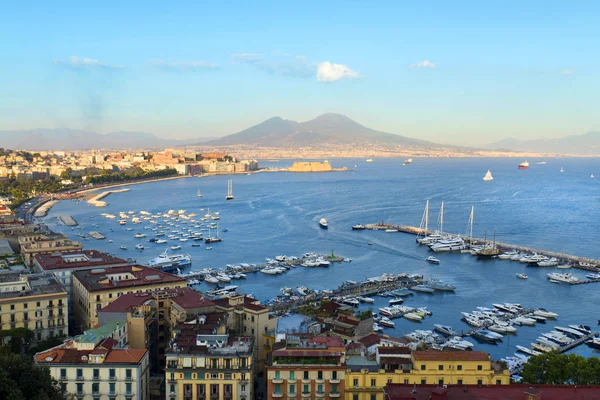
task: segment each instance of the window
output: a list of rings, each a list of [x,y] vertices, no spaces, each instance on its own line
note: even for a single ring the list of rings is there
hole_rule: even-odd
[[[251,316],[251,322],[254,322],[255,320],[254,316]]]
[[[28,303],[24,303],[23,306],[24,309],[27,309],[28,307]]]
[[[246,391],[246,385],[241,385],[241,391],[244,392]]]
[[[421,384],[424,385],[426,384],[426,379],[421,379]]]
[[[323,371],[318,371],[317,374],[317,379],[322,380],[323,378]]]
[[[24,312],[23,317],[24,321],[27,321],[28,319],[28,313],[26,312]]]
[[[309,378],[309,373],[308,371],[304,371],[303,376],[305,377],[302,379],[308,380]]]
[[[230,359],[226,359],[225,362],[225,367],[226,369],[230,369],[231,367],[231,361]]]
[[[335,380],[339,379],[337,377],[337,371],[332,371],[332,377],[331,379]]]
[[[409,379],[404,379],[404,384],[407,385],[409,384]]]
[[[457,365],[457,369],[458,371],[462,371],[462,365]]]
[[[376,387],[376,379],[371,379],[371,387]]]
[[[275,384],[275,391],[273,391],[277,394],[280,394],[281,392],[281,385],[279,384]]]
[[[76,386],[76,393],[79,394],[83,394],[83,383],[77,383]]]
[[[426,370],[426,366],[424,364],[420,366],[420,370]]]
[[[109,293],[108,297],[109,295],[109,299],[110,298],[114,297],[112,295],[112,293]]]
[[[130,369],[126,369],[126,378],[127,380],[131,380],[132,378],[132,370]]]
[[[444,366],[442,365],[438,365],[438,369],[439,371],[443,371],[444,370]]]
[[[67,391],[67,384],[65,383],[61,383],[60,386],[61,388],[61,392],[66,393]]]
[[[359,395],[357,394],[353,394],[353,400],[359,400]]]
[[[317,387],[317,393],[321,394],[325,392],[323,390],[323,386],[322,384],[318,384]]]
[[[217,368],[217,361],[219,360],[215,359],[213,359],[211,360],[212,364],[212,368]]]
[[[37,300],[36,307],[40,307],[41,304],[39,300],[38,302]]]
[[[502,383],[502,381],[500,380],[496,380],[496,384],[499,385],[503,384]]]
[[[303,387],[303,393],[310,393],[309,386],[308,384],[304,384]]]
[[[332,384],[331,387],[331,393],[337,393],[337,384]]]
[[[353,385],[354,387],[358,387],[358,379],[354,378],[356,379],[353,379]]]
[[[371,394],[370,396],[370,400],[377,400],[377,394]]]
[[[62,368],[60,370],[60,378],[62,379],[66,379],[67,373],[66,369]]]
[[[478,365],[477,368],[478,371],[481,371],[483,369],[482,366],[483,365]]]
[[[96,383],[92,383],[92,394],[98,394],[99,392],[99,383],[95,382]]]
[[[247,364],[246,358],[242,358],[241,360],[241,364],[242,368],[245,368],[246,366],[246,362]]]
[[[289,376],[289,380],[295,380],[295,373],[294,371],[290,371]]]
[[[172,384],[170,386],[170,393],[175,393],[175,386],[176,385]]]
[[[275,371],[275,379],[280,379],[280,371]]]
[[[439,385],[442,386],[444,385],[444,379],[442,378],[443,379],[439,379],[438,382]]]
[[[392,379],[388,379],[387,382],[389,384],[393,383],[392,382]]]
[[[93,369],[93,379],[95,380],[99,380],[100,376],[100,370],[98,369]]]
[[[77,369],[76,370],[76,375],[77,379],[83,379],[83,370],[79,368]]]
[[[110,369],[109,370],[109,379],[115,379],[116,377],[115,370],[116,369],[112,368]]]
[[[457,382],[458,385],[462,385],[463,384],[463,380],[462,379],[458,379]]]
[[[110,382],[112,383],[109,383],[109,392],[110,394],[114,394],[116,393],[115,388],[116,384],[114,382]]]
[[[125,384],[126,388],[126,394],[132,394],[132,383],[128,382]]]
[[[480,379],[477,380],[477,385],[482,385],[482,380]]]
[[[10,310],[14,310],[15,308],[14,304],[11,304],[10,306]]]
[[[290,385],[289,388],[289,393],[291,394],[295,394],[295,391],[296,385]]]

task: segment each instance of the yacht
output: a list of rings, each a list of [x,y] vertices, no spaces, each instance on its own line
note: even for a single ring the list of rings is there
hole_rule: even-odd
[[[404,163],[405,164],[412,164],[413,160],[412,158],[409,158],[405,160]]]
[[[179,267],[183,267],[191,265],[192,257],[188,254],[177,254],[169,255],[167,251],[165,251],[157,257],[149,261],[148,266],[165,271],[175,270]]]
[[[600,349],[600,338],[592,338],[586,342],[587,345],[595,349]]]
[[[352,230],[365,230],[366,228],[365,226],[361,224],[357,224],[352,226]]]
[[[550,267],[557,266],[558,264],[558,260],[554,257],[549,259],[548,259],[538,262],[537,265],[541,267]],[[560,268],[563,269],[565,268]]]
[[[586,278],[594,280],[600,279],[600,273],[591,273],[586,275]]]
[[[490,170],[488,170],[486,174],[483,178],[484,181],[490,181],[494,179],[492,175]]]
[[[433,256],[430,256],[426,258],[426,261],[433,264],[439,264],[440,262],[441,261]]]
[[[206,275],[205,278],[205,282],[214,284],[218,284],[219,283],[219,279],[211,275]]]
[[[543,308],[539,308],[532,312],[536,315],[538,315],[547,318],[557,318],[558,316],[558,314],[547,310]]]
[[[136,249],[140,251],[144,250],[144,246],[140,244],[137,244],[135,247]]]
[[[399,297],[389,300],[389,304],[390,306],[402,304],[404,302],[403,298]]]
[[[466,249],[466,246],[463,239],[459,237],[451,239],[443,239],[438,241],[430,246],[430,249],[436,252],[441,252],[461,250]]]
[[[374,162],[372,161],[374,160],[370,158],[365,160],[368,164],[369,163]]]
[[[564,169],[565,168],[561,167],[559,172],[562,173],[564,173]]]
[[[426,282],[425,281],[425,285],[435,290],[444,291],[455,291],[456,287],[443,282],[439,280],[430,280]]]
[[[423,285],[416,285],[411,288],[411,290],[426,293],[433,293],[434,291],[434,289],[430,287]]]
[[[488,328],[489,330],[500,334],[507,333],[515,333],[517,329],[514,326],[506,324],[496,324],[492,325]]]
[[[503,336],[503,335],[500,334],[486,329],[481,329],[475,332],[471,335],[475,338],[482,341],[491,343],[495,343],[502,340]]]
[[[589,334],[591,333],[591,329],[589,326],[585,325],[568,325],[568,327],[579,331],[585,334]]]
[[[386,317],[382,317],[379,321],[379,324],[384,327],[393,328],[395,327],[395,323],[393,321]]]
[[[527,161],[520,163],[518,166],[519,169],[526,169],[530,167],[530,163],[529,165],[528,161]]]
[[[360,302],[372,304],[375,300],[373,298],[367,297],[363,297],[359,296],[355,298],[360,301]]]
[[[326,219],[325,218],[321,218],[319,221],[319,226],[323,229],[328,229],[328,223]]]
[[[409,320],[417,322],[422,321],[423,317],[422,315],[416,312],[410,312],[405,314],[404,313],[403,317]]]
[[[508,251],[510,252],[506,252],[499,255],[498,256],[499,259],[507,260],[516,255],[519,254],[518,252],[514,251]]]
[[[231,281],[231,278],[227,275],[223,273],[218,273],[216,276],[216,277],[219,281],[226,282],[228,282],[227,283]]]
[[[171,246],[170,249],[174,251],[177,250],[181,249],[181,246],[179,245],[173,245],[175,246]]]
[[[548,273],[547,275],[548,279],[555,280],[559,282],[567,283],[571,284],[579,282],[578,278],[569,273]]]
[[[434,324],[434,331],[436,331],[446,336],[456,336],[457,334],[453,329],[451,326],[436,324]]]
[[[125,245],[121,245],[119,248],[122,250],[127,250],[127,246]]]
[[[167,240],[162,239],[159,239],[155,240],[155,243],[158,244],[163,244],[167,243]]]
[[[147,236],[147,235],[142,233],[138,233],[134,235],[134,238],[143,238]]]
[[[347,298],[343,300],[342,299],[342,303],[354,307],[358,307],[360,304],[359,300],[358,300],[354,298]]]
[[[531,356],[534,356],[542,354],[541,352],[534,350],[529,349],[523,346],[517,345],[516,348],[520,351]]]
[[[522,273],[517,273],[516,276],[521,279],[528,279],[528,276],[526,274]]]
[[[568,335],[576,339],[586,336],[584,333],[579,331],[575,329],[557,326],[553,329],[555,329],[560,332]]]

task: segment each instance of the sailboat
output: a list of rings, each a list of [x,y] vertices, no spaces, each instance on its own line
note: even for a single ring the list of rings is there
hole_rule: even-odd
[[[559,172],[561,173],[564,173],[564,170],[562,166]]]
[[[229,180],[228,183],[228,192],[226,198],[226,200],[233,200],[234,198],[232,191],[232,180]]]
[[[198,189],[197,196],[198,198],[202,198],[204,196],[200,193],[200,189]]]
[[[217,224],[216,231],[216,235],[214,238],[211,234],[212,232],[210,227],[209,225],[209,230],[208,237],[207,237],[204,239],[205,243],[210,243],[221,242],[222,240],[222,239],[219,235],[218,225]]]
[[[469,217],[466,235],[468,236],[469,240],[469,242],[468,249],[463,249],[462,248],[461,253],[469,253],[471,250],[473,243],[473,233],[474,213],[474,206],[472,206],[471,212]]]
[[[593,173],[591,175],[592,180],[593,179],[595,178],[595,177]]]
[[[490,181],[494,179],[492,175],[490,170],[488,170],[486,174],[483,178],[484,181]]]
[[[426,205],[424,211],[419,228],[419,232],[416,239],[417,243],[421,243],[422,237],[420,236],[426,237],[428,234],[428,218],[429,200],[426,200]]]

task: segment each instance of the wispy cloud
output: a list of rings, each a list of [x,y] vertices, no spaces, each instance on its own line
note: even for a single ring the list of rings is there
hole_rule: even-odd
[[[205,71],[218,70],[222,69],[218,64],[206,61],[201,60],[195,61],[188,61],[168,62],[164,60],[153,60],[149,62],[154,67],[164,71],[171,72],[185,73],[188,72],[201,72]]]
[[[120,69],[124,68],[123,66],[110,64],[102,62],[96,59],[91,58],[74,56],[70,56],[67,60],[55,60],[54,62],[57,64],[68,66],[72,68],[81,69]]]
[[[318,81],[327,82],[333,82],[344,79],[355,79],[360,77],[359,73],[342,64],[337,64],[326,61],[319,64],[316,73],[316,77]]]
[[[263,71],[270,74],[282,76],[306,78],[315,78],[319,81],[324,82],[332,82],[343,79],[351,79],[360,77],[361,75],[344,65],[327,62],[318,63],[310,61],[305,56],[294,56],[279,50],[274,50],[268,58],[262,54],[240,52],[232,55],[233,63],[250,65]]]
[[[563,70],[559,73],[561,73],[561,75],[565,75],[569,76],[574,74],[575,73],[575,69],[565,69],[567,70]]]
[[[435,68],[436,66],[436,65],[428,60],[424,60],[410,65],[411,68]]]

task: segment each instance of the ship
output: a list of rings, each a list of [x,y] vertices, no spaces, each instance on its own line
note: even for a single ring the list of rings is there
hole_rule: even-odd
[[[369,163],[374,161],[372,160],[374,159],[369,158],[369,159],[364,160]]]
[[[412,158],[409,158],[405,160],[404,163],[405,164],[412,164],[413,161]]]
[[[179,268],[189,266],[191,265],[192,259],[189,254],[174,254],[170,255],[165,251],[157,257],[149,261],[148,266],[160,270],[167,272],[171,271],[175,271]]]
[[[525,162],[520,163],[518,167],[520,169],[528,169],[530,165],[527,160],[526,162],[525,160]]]
[[[319,221],[319,223],[320,227],[324,229],[328,229],[328,223],[326,219],[325,218],[321,218]]]

